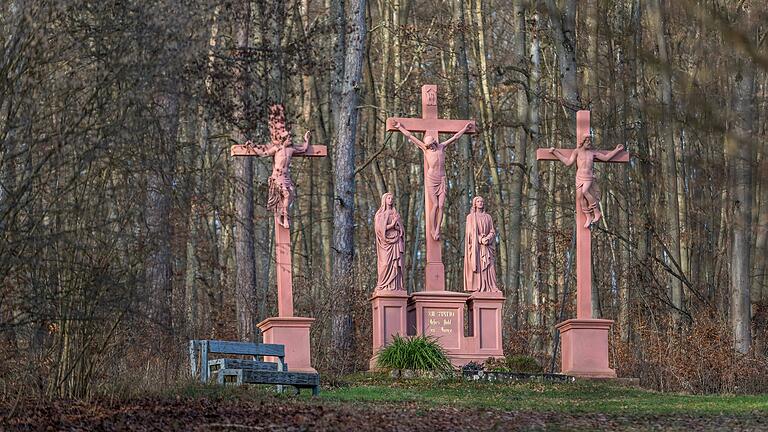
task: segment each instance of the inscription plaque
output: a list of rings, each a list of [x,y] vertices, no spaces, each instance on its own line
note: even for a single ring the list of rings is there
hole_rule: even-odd
[[[440,339],[444,347],[451,348],[459,346],[459,337],[463,336],[458,328],[460,320],[458,315],[458,311],[454,309],[446,309],[424,308],[424,314],[423,318],[424,322],[424,334],[435,337]]]

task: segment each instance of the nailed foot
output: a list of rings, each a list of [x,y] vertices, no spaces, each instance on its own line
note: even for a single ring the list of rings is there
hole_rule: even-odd
[[[597,208],[595,208],[593,214],[594,216],[592,222],[593,224],[598,222],[599,221],[601,217],[601,213],[599,209]]]

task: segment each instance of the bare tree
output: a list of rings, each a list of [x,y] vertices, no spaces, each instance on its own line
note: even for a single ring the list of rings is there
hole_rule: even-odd
[[[353,274],[354,243],[355,169],[355,149],[358,118],[359,117],[358,104],[362,82],[363,51],[367,29],[365,17],[366,9],[366,0],[352,0],[349,5],[350,11],[347,26],[347,42],[342,92],[339,117],[336,129],[338,144],[334,149],[334,193],[333,274],[334,288],[338,295],[335,302],[336,306],[333,318],[333,345],[340,349],[347,349],[351,346],[353,329],[351,311],[351,287],[354,283]]]
[[[749,60],[738,58],[732,92],[733,118],[730,131],[726,136],[726,154],[730,161],[731,173],[731,180],[728,205],[732,207],[733,215],[730,266],[730,319],[734,337],[734,348],[741,353],[747,353],[751,346],[751,325],[750,290],[751,286],[750,261],[753,195],[752,186],[752,168],[754,160],[755,147],[753,143],[754,125],[755,70]],[[747,10],[746,15],[751,18],[751,10]],[[748,26],[752,24],[752,19],[747,19]]]

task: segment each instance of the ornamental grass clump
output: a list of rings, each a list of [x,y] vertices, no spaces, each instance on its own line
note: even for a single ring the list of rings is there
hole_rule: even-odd
[[[377,366],[384,369],[418,370],[427,371],[448,371],[452,369],[451,364],[444,350],[437,342],[435,338],[427,336],[417,336],[404,338],[399,336],[395,336],[390,344],[386,346],[378,353]]]

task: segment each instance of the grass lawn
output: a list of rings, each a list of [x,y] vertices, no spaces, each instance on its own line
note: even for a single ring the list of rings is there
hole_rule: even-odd
[[[361,374],[348,377],[345,385],[336,388],[324,389],[320,396],[322,400],[356,403],[410,403],[430,407],[479,408],[517,411],[622,414],[645,415],[670,414],[688,414],[692,415],[768,413],[768,394],[743,396],[727,395],[692,395],[661,393],[634,388],[618,386],[603,382],[553,383],[498,383],[419,379],[395,381],[378,374]]]
[[[663,394],[601,382],[557,383],[484,383],[455,380],[393,380],[381,374],[360,374],[347,377],[324,386],[320,397],[314,398],[305,390],[299,398],[289,394],[276,395],[272,386],[220,387],[213,385],[188,384],[154,393],[139,394],[120,398],[104,396],[88,400],[0,400],[0,430],[98,430],[105,431],[142,430],[173,431],[251,430],[300,431],[425,431],[583,431],[606,430],[629,431],[661,430],[686,431],[696,430],[733,431],[768,430],[768,395],[752,396]]]

